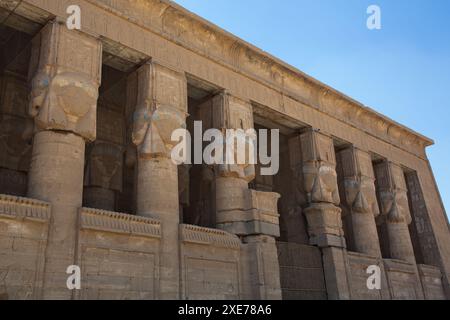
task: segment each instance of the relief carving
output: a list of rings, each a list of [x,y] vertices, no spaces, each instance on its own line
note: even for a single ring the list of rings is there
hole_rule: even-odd
[[[137,97],[136,101],[137,105],[134,115],[132,138],[133,143],[138,147],[138,152],[140,157],[156,157],[161,156],[170,157],[171,149],[178,143],[171,140],[172,133],[177,129],[186,127],[186,108],[187,104],[186,83],[183,75],[179,74],[175,75],[174,72],[163,67],[152,64],[146,64],[137,71]]]
[[[22,79],[22,77],[14,74],[7,73],[2,76],[1,83],[1,95],[0,97],[1,105],[0,109],[1,113],[15,116],[24,118],[27,117],[29,90],[26,79]]]
[[[303,171],[305,191],[307,195],[309,203],[331,203],[339,206],[340,200],[337,182],[337,176],[335,168],[336,164],[334,153],[334,148],[332,139],[316,131],[309,131],[301,135],[302,150],[303,158]]]
[[[296,206],[292,209],[295,211],[301,211],[301,209],[307,202],[304,188],[303,165],[301,141],[300,135],[289,139],[289,156],[291,171],[293,175],[293,179],[294,197]]]
[[[396,191],[386,192],[380,192],[380,199],[382,211],[382,215],[390,222],[395,223],[404,222],[410,224],[412,220],[408,206],[407,194],[403,191],[397,190]]]
[[[123,156],[124,152],[123,148],[114,144],[105,142],[96,141],[87,146],[87,154],[88,156],[86,164],[85,181],[85,186],[92,186],[99,187],[110,190],[122,191]]]
[[[184,206],[189,206],[190,204],[190,172],[191,166],[189,165],[181,165],[179,166],[178,167],[178,181],[179,199],[180,203]]]
[[[232,96],[226,93],[222,93],[213,98],[213,126],[222,131],[226,138],[226,129],[242,130],[245,132],[254,128],[253,111],[251,104],[240,99]],[[242,179],[248,182],[251,182],[256,178],[255,165],[248,163],[244,164],[230,164],[219,165],[217,168],[217,175],[224,177],[233,177]],[[251,145],[256,136],[252,136],[251,138],[245,138],[245,151],[247,156],[249,154],[251,150],[256,150],[255,146]],[[237,138],[234,142],[234,162],[238,163],[238,155]],[[238,139],[242,139],[244,137],[238,137]],[[248,160],[248,156],[245,158]]]
[[[0,167],[20,171],[28,171],[31,157],[31,140],[33,132],[33,124],[31,119],[26,115],[28,93],[26,81],[17,76],[10,74],[4,74],[1,80],[0,111],[0,148],[3,152],[0,153]]]
[[[388,161],[381,162],[375,166],[375,171],[377,179],[378,194],[381,210],[381,216],[388,221],[392,223],[398,223],[403,222],[410,224],[412,220],[408,202],[406,184],[402,168],[400,166]]]
[[[339,152],[339,155],[342,167],[342,172],[344,180],[345,196],[344,201],[353,213],[372,214],[376,217],[380,214],[376,196],[375,181],[370,154],[352,147]]]
[[[97,40],[66,29],[66,28],[56,23],[49,23],[33,40],[33,61],[40,60],[31,69],[32,78],[31,83],[31,95],[29,113],[35,120],[36,130],[59,130],[72,132],[92,141],[96,139],[96,113],[98,94],[98,88],[100,84],[101,56],[101,44]]]
[[[176,39],[182,46],[202,55],[216,62],[237,68],[252,78],[261,80],[277,91],[282,90],[284,95],[291,97],[299,103],[303,103],[314,109],[319,109],[348,124],[354,125],[361,130],[370,132],[389,142],[393,142],[398,146],[408,151],[412,151],[418,155],[423,156],[423,148],[429,145],[433,142],[422,136],[414,134],[408,129],[399,125],[357,102],[348,98],[336,91],[326,87],[301,72],[278,62],[271,57],[228,34],[205,23],[193,16],[165,2],[154,2],[136,3],[131,11],[127,5],[119,1],[100,1],[88,0],[88,1],[109,9],[114,8],[115,12],[127,12],[139,24],[156,31],[162,36],[171,39]],[[390,125],[398,126],[401,133],[399,137],[392,137],[387,130]],[[318,95],[317,91],[324,91],[324,95]],[[365,113],[360,120],[361,110]],[[406,138],[412,134],[414,139]]]
[[[376,193],[375,188],[373,184],[373,179],[365,177],[360,177],[355,179],[349,178],[345,179],[346,198],[346,202],[354,213],[369,214],[374,214],[375,217],[379,215],[379,211],[376,197]]]
[[[99,101],[98,105],[97,118],[97,140],[107,141],[119,145],[124,145],[125,139],[125,124],[124,117],[123,113],[118,111],[114,110],[112,104]]]
[[[144,237],[157,238],[161,238],[161,223],[157,220],[145,217],[140,217],[128,214],[88,208],[80,208],[81,224],[81,229],[105,232],[121,233],[127,235]]]
[[[0,152],[0,167],[21,171],[28,171],[30,164],[32,147],[30,142],[31,142],[32,131],[33,127],[31,119],[26,119],[5,115],[0,118],[0,148],[3,152]]]

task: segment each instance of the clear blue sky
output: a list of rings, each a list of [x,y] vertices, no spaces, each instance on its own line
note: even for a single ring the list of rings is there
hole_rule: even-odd
[[[450,212],[450,4],[450,0],[261,0],[176,0],[180,5],[305,72],[310,75],[403,124],[435,140],[436,145],[429,148],[428,152],[448,215]],[[382,14],[382,30],[371,31],[366,28],[367,7],[372,4],[380,6]]]

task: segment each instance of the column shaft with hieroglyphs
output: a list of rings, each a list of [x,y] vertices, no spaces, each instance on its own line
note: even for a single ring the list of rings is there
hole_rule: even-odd
[[[345,243],[342,226],[339,191],[338,190],[334,144],[331,137],[314,129],[309,129],[300,135],[303,165],[304,188],[307,196],[308,206],[305,211],[311,244],[319,246],[322,251],[326,284],[329,299],[350,299],[345,262],[346,256]]]
[[[133,128],[133,141],[138,150],[137,169],[137,212],[138,216],[145,216],[160,219],[162,224],[162,231],[160,261],[160,299],[178,299],[180,294],[179,287],[180,282],[178,245],[179,211],[178,186],[178,172],[177,165],[171,160],[171,150],[178,143],[170,140],[174,130],[185,127],[187,113],[187,84],[185,75],[159,64],[152,62],[142,66],[130,77],[137,77],[136,81],[130,79],[130,83],[137,83],[135,94],[127,98],[135,101],[136,105]]]
[[[50,202],[52,207],[52,212],[46,256],[43,297],[49,299],[66,299],[73,296],[66,286],[67,277],[66,270],[68,266],[75,264],[74,255],[77,227],[77,213],[82,204],[85,141],[93,141],[96,136],[96,114],[98,91],[101,79],[101,57],[102,47],[99,40],[76,31],[69,31],[65,26],[52,22],[47,24],[33,40],[32,57],[30,68],[32,88],[29,113],[34,117],[35,131],[28,189],[28,197]]]
[[[339,167],[343,180],[344,196],[342,201],[348,210],[348,216],[343,219],[349,219],[352,230],[353,243],[357,252],[367,254],[376,257],[381,257],[381,253],[375,220],[379,213],[379,209],[376,196],[374,171],[373,169],[371,156],[369,153],[354,147],[350,147],[340,151],[337,155]]]
[[[384,161],[375,165],[375,172],[377,181],[378,197],[380,202],[381,214],[379,221],[385,227],[387,232],[390,258],[394,259],[403,260],[411,263],[415,263],[415,256],[408,226],[412,221],[407,195],[407,190],[405,178],[402,168],[398,165],[389,161]]]

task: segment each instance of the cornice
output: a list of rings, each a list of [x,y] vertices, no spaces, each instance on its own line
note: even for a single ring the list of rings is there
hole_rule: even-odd
[[[256,78],[275,89],[284,95],[323,112],[366,132],[409,151],[418,148],[415,152],[422,153],[424,148],[435,143],[432,140],[402,125],[319,81],[290,65],[198,16],[170,0],[145,0],[141,5],[149,10],[148,15],[142,7],[139,16],[134,12],[123,12],[137,23],[143,23],[164,37],[220,63],[224,63],[231,68],[244,73],[251,78]],[[110,3],[109,7],[113,7],[110,0],[95,1],[105,4]]]
[[[137,0],[132,2],[109,0],[84,0],[90,4],[114,14],[134,24],[138,25],[163,38],[183,47],[264,85],[278,92],[286,100],[291,99],[328,115],[379,139],[424,158],[424,148],[433,144],[432,140],[408,128],[315,79],[294,67],[263,51],[187,10],[174,2],[167,0]]]

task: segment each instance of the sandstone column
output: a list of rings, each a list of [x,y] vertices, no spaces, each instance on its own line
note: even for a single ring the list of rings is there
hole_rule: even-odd
[[[415,256],[409,232],[408,225],[412,222],[407,195],[407,189],[403,171],[400,166],[389,161],[384,161],[375,165],[375,171],[377,182],[378,194],[381,210],[381,219],[385,224],[387,231],[389,245],[390,257],[393,259],[403,260],[411,263],[415,263]]]
[[[280,195],[276,193],[255,191],[249,189],[249,182],[255,178],[255,166],[249,162],[245,164],[231,164],[225,161],[225,164],[216,166],[216,222],[218,228],[240,236],[245,244],[243,248],[244,273],[248,282],[245,286],[250,287],[249,297],[253,299],[281,299],[281,288],[279,276],[279,264],[275,238],[280,235],[277,203]],[[215,97],[213,103],[213,126],[220,129],[226,138],[226,129],[235,129],[248,130],[254,128],[253,111],[251,104],[228,94],[224,93]],[[251,150],[249,140],[246,146],[247,154]],[[234,153],[235,163],[238,163],[236,154]]]
[[[187,83],[184,74],[178,72],[156,63],[144,64],[136,73],[137,81],[136,109],[134,118],[133,135],[133,141],[138,150],[137,171],[137,215],[158,218],[162,223],[162,231],[160,259],[160,299],[176,299],[180,298],[179,285],[180,281],[179,266],[179,240],[178,231],[179,225],[178,168],[171,158],[171,151],[176,142],[171,142],[171,136],[174,130],[185,127],[187,107]]]
[[[308,224],[308,229],[311,244],[319,246],[322,251],[326,285],[329,299],[350,299],[345,263],[346,258],[345,241],[342,226],[340,203],[337,181],[335,153],[333,141],[331,137],[317,130],[309,129],[301,135],[301,146],[303,162],[303,170],[305,189],[308,200],[308,207],[305,211]]]
[[[66,271],[67,267],[74,264],[74,254],[77,229],[77,213],[82,204],[84,156],[85,152],[85,141],[93,141],[96,136],[96,111],[99,85],[101,80],[101,58],[102,50],[100,41],[94,38],[76,31],[69,31],[66,27],[56,23],[49,23],[34,39],[30,75],[32,79],[32,88],[30,106],[30,113],[35,119],[35,132],[29,180],[28,193],[29,197],[50,202],[52,206],[52,216],[50,224],[45,268],[43,298],[58,299],[69,299],[73,293],[66,288],[67,275]]]
[[[339,152],[338,154],[341,172],[344,180],[345,197],[342,200],[348,209],[351,222],[354,245],[357,252],[362,253],[376,257],[381,257],[381,253],[377,231],[375,219],[379,214],[379,210],[376,195],[374,172],[370,154],[354,147],[350,147]]]
[[[86,159],[84,183],[83,205],[84,207],[114,211],[118,211],[119,194],[123,191],[123,179],[125,143],[125,121],[123,112],[120,108],[124,106],[122,104],[119,108],[109,101],[108,93],[112,91],[112,88],[103,93],[98,103],[97,114],[97,140],[86,147]],[[118,100],[119,105],[123,102]]]

